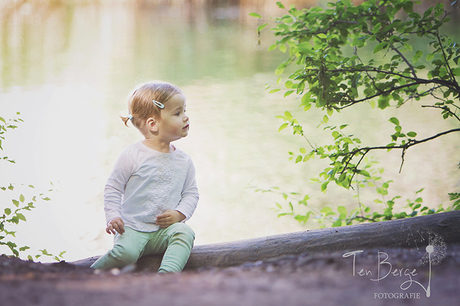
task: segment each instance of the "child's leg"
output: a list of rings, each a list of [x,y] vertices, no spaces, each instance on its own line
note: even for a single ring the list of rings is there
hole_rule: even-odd
[[[91,268],[107,270],[113,268],[121,268],[134,263],[138,260],[150,238],[149,233],[138,232],[125,226],[125,231],[122,235],[116,234],[114,241],[114,247],[106,254],[100,257],[91,267]]]
[[[184,223],[175,223],[166,228],[162,228],[156,232],[157,236],[148,243],[145,248],[145,254],[155,254],[165,252],[158,272],[162,273],[171,272],[181,272],[189,258],[195,236],[195,234],[191,228]]]

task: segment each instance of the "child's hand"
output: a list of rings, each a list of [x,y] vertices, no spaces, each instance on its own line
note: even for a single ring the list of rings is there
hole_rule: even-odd
[[[109,222],[106,228],[106,232],[109,234],[113,234],[114,235],[118,232],[119,234],[123,234],[125,232],[124,227],[124,223],[122,219],[118,217],[116,217]]]
[[[174,210],[167,210],[167,211],[157,217],[156,222],[160,227],[165,228],[173,224],[181,221],[185,219],[186,218],[183,214],[178,211]]]

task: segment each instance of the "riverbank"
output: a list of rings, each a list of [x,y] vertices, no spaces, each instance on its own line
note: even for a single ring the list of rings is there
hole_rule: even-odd
[[[386,248],[363,250],[359,252],[330,252],[306,253],[296,256],[287,256],[223,269],[213,268],[204,268],[179,274],[164,275],[148,272],[134,273],[128,270],[123,272],[117,270],[102,272],[65,263],[49,264],[32,263],[14,258],[0,257],[0,299],[5,306],[16,305],[83,305],[87,306],[98,305],[201,305],[337,305],[341,304],[358,305],[454,305],[460,297],[460,245],[448,245],[439,264],[432,259],[432,269],[430,273],[425,249]],[[429,283],[431,295],[427,297]]]

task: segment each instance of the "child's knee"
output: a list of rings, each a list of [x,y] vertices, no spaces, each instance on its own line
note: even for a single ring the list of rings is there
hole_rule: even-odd
[[[182,233],[190,236],[194,238],[195,237],[195,233],[194,232],[188,225],[184,223],[179,222],[171,225],[170,228],[171,232],[176,233]]]
[[[190,249],[193,245],[193,242],[195,238],[195,234],[194,232],[187,224],[183,223],[176,223],[170,226],[172,231],[171,232],[170,237],[173,238],[179,239],[185,242],[190,245]]]
[[[135,251],[126,248],[122,245],[118,244],[115,244],[112,250],[109,251],[109,255],[113,257],[121,266],[124,266],[135,263],[139,258],[139,254]]]

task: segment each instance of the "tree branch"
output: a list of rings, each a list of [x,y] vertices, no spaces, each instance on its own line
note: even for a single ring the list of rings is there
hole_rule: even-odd
[[[437,138],[441,136],[446,135],[453,132],[460,132],[460,128],[455,128],[457,129],[453,129],[446,131],[442,132],[424,139],[420,140],[409,140],[409,142],[403,145],[387,146],[366,147],[360,148],[355,149],[345,154],[342,155],[345,156],[351,156],[350,160],[358,153],[362,151],[366,151],[362,154],[365,155],[370,151],[373,150],[379,150],[398,149],[402,149],[404,154],[407,150],[409,148],[415,145],[429,141]],[[345,170],[348,165],[348,162],[345,168]],[[403,154],[403,158],[404,160],[404,156]]]
[[[446,106],[430,105],[422,105],[423,108],[435,108],[442,109],[448,112],[449,113],[459,121],[460,121],[460,117],[459,117]],[[454,106],[458,108],[455,104]]]
[[[364,102],[388,93],[390,93],[396,90],[399,90],[416,85],[438,84],[439,85],[454,89],[455,91],[460,92],[460,86],[456,82],[439,79],[430,79],[432,80],[411,77],[400,73],[382,70],[379,69],[366,67],[367,68],[333,69],[327,70],[327,72],[337,73],[350,72],[363,72],[367,73],[371,72],[388,74],[404,78],[413,81],[412,83],[402,85],[398,87],[393,87],[384,91],[380,91],[374,95],[366,97],[362,99],[356,100],[348,100],[349,104],[339,107],[333,107],[339,109],[343,109],[358,103]],[[316,72],[319,70],[317,69],[311,69],[308,71]],[[331,101],[337,103],[342,101]]]
[[[351,103],[344,106],[336,107],[334,108],[340,109],[344,109],[358,103],[364,102],[380,96],[383,95],[388,94],[394,91],[399,90],[416,85],[423,84],[437,83],[430,80],[420,80],[419,82],[411,83],[403,85],[397,87],[393,87],[386,90],[370,96],[366,97],[365,98],[353,101],[347,101]],[[339,101],[332,101],[335,102],[341,102]]]

